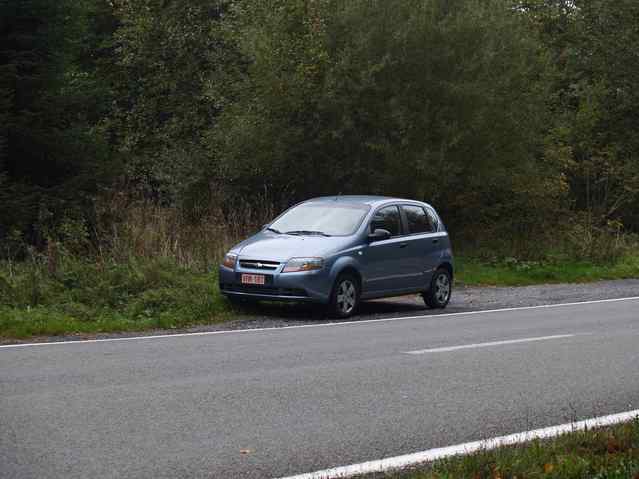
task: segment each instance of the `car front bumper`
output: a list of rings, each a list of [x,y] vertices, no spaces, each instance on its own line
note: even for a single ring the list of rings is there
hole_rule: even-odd
[[[281,273],[281,267],[273,271],[268,271],[237,268],[231,269],[224,266],[219,266],[219,287],[222,294],[229,296],[261,300],[290,301],[328,303],[330,297],[332,284],[326,270],[292,273]],[[264,275],[266,280],[265,285],[246,285],[241,283],[241,274],[255,274]]]

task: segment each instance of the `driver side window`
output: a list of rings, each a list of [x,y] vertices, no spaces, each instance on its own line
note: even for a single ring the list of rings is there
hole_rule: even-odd
[[[401,223],[399,209],[397,206],[389,206],[383,208],[376,212],[371,221],[370,228],[371,233],[375,231],[375,229],[384,229],[390,232],[392,236],[397,236],[401,234]]]

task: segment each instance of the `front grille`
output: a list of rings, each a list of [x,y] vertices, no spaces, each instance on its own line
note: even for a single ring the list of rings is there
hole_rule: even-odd
[[[239,261],[240,267],[247,269],[270,270],[275,270],[279,267],[280,263],[279,262],[262,260],[246,260],[242,259]]]
[[[223,283],[219,285],[222,291],[244,293],[251,293],[270,296],[286,296],[307,297],[308,295],[304,289],[298,288],[281,288],[265,285],[254,285],[228,284]]]

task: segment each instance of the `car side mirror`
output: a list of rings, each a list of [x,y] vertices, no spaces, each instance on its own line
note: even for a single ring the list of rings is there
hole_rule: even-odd
[[[375,229],[373,233],[369,234],[368,238],[370,242],[379,241],[387,239],[391,237],[391,233],[387,230],[383,229]]]

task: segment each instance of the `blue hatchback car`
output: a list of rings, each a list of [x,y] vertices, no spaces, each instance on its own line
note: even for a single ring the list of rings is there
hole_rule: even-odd
[[[418,201],[374,196],[335,196],[311,199],[291,207],[255,235],[234,246],[226,255],[219,270],[219,289],[232,301],[252,300],[305,301],[327,304],[335,317],[346,318],[355,312],[361,300],[409,294],[421,293],[427,306],[434,308],[445,308],[450,299],[454,269],[450,240],[444,225],[432,206]]]

